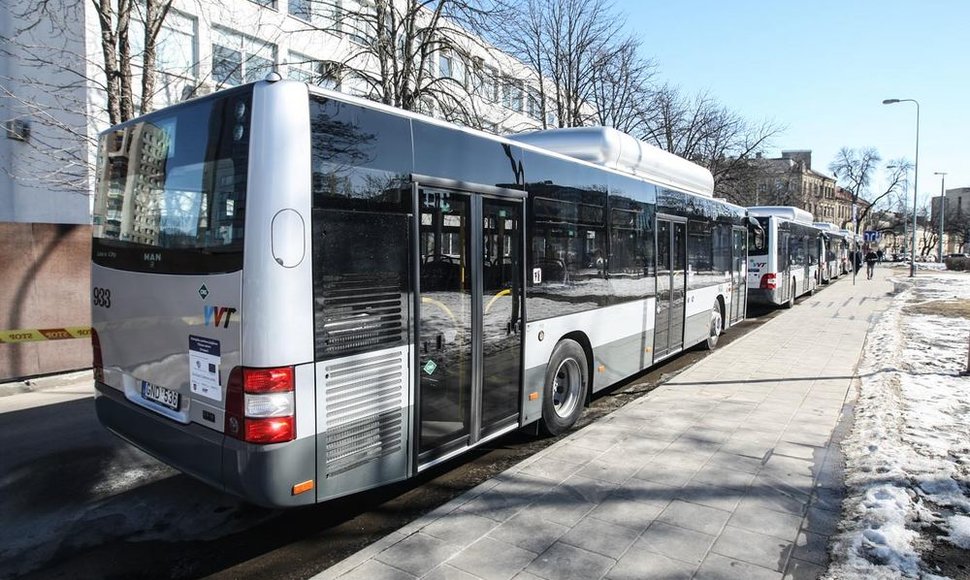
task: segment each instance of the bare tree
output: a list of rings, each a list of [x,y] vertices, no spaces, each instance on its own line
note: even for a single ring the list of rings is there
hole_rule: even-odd
[[[310,18],[308,28],[348,39],[344,49],[331,58],[329,74],[367,98],[406,110],[429,112],[436,108],[445,119],[480,127],[484,121],[474,94],[483,92],[484,84],[501,83],[503,79],[488,78],[483,59],[478,56],[490,50],[478,33],[485,31],[490,22],[501,18],[507,11],[501,0],[377,0],[352,8],[334,0],[306,0],[308,11],[330,15],[330,18]],[[520,91],[517,98],[522,99],[521,87],[515,87]]]
[[[656,65],[652,60],[646,60],[639,56],[640,41],[631,37],[622,42],[604,61],[593,76],[592,103],[596,122],[600,125],[609,126],[630,134],[641,132],[645,127],[647,117],[644,108],[651,92],[651,83],[655,73]]]
[[[768,146],[771,139],[782,131],[781,127],[772,122],[751,123],[738,114],[722,106],[708,93],[700,93],[692,97],[684,97],[679,89],[669,84],[657,88],[652,97],[649,108],[644,113],[648,115],[641,138],[671,152],[708,168],[714,176],[715,193],[737,203],[746,202],[751,185],[758,177],[759,164],[753,159],[756,152]]]
[[[541,88],[544,106],[554,114],[553,125],[559,127],[583,126],[598,121],[596,107],[599,97],[605,97],[610,93],[604,83],[626,67],[628,75],[635,68],[648,79],[652,64],[632,60],[636,53],[633,41],[621,36],[621,21],[608,0],[519,0],[516,6],[517,17],[505,23],[501,34],[492,34],[491,39],[495,45],[513,55],[535,71],[548,85]]]
[[[870,189],[874,173],[878,169],[882,160],[876,148],[870,147],[857,150],[843,147],[829,166],[834,176],[845,184],[844,188],[851,193],[851,203],[858,208],[856,229],[858,230],[858,224],[864,222],[873,209],[890,202],[905,182],[907,172],[910,166],[905,160],[898,160],[887,164],[887,186],[883,191],[872,193]],[[846,218],[840,225],[844,228],[851,222],[851,218]],[[859,203],[860,199],[867,203]]]

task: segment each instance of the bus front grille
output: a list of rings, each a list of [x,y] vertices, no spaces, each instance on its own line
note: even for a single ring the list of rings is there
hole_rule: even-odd
[[[327,477],[331,477],[393,453],[402,449],[405,424],[404,403],[406,399],[407,373],[407,348],[403,347],[343,358],[325,363],[323,367],[326,408],[326,465]]]

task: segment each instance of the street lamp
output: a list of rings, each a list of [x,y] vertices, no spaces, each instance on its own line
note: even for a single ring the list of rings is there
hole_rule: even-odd
[[[885,105],[903,102],[913,102],[916,106],[916,148],[914,170],[914,193],[912,245],[910,269],[910,277],[915,276],[915,261],[916,239],[917,217],[918,168],[919,138],[919,103],[914,99],[886,99],[881,102]]]
[[[945,205],[945,177],[948,172],[934,172],[934,175],[938,175],[941,176],[941,191],[940,212],[939,221],[940,219],[939,248],[938,252],[939,254],[939,262],[943,263],[943,247],[944,227]]]

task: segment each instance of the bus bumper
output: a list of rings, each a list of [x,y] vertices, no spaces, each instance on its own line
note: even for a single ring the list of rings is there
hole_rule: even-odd
[[[292,495],[292,486],[297,483],[315,479],[315,442],[313,437],[274,445],[254,445],[226,437],[222,433],[195,424],[183,425],[130,403],[121,392],[102,383],[95,382],[95,406],[97,415],[103,426],[122,439],[167,464],[222,491],[236,495],[248,502],[267,507],[289,507],[315,503],[316,489],[297,495]]]
[[[749,303],[757,304],[776,305],[782,304],[780,290],[776,289],[748,288],[747,295],[747,299]]]

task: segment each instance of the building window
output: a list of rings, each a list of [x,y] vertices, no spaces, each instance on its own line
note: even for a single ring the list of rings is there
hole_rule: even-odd
[[[312,4],[312,0],[288,0],[288,11],[290,15],[301,20],[309,22],[313,15]]]
[[[507,108],[515,112],[522,112],[523,108],[523,88],[521,83],[510,78],[504,78],[503,85],[502,104]]]
[[[329,61],[321,61],[305,55],[290,51],[287,66],[287,78],[334,90],[339,90],[339,64]]]
[[[454,78],[454,55],[448,51],[439,51],[439,74],[441,78]]]
[[[213,38],[212,53],[212,77],[218,88],[237,85],[262,79],[270,72],[275,70],[276,49],[274,45],[224,29],[214,27],[212,34]]]
[[[527,108],[527,113],[530,118],[538,121],[542,119],[541,97],[537,89],[530,88],[528,91]]]

